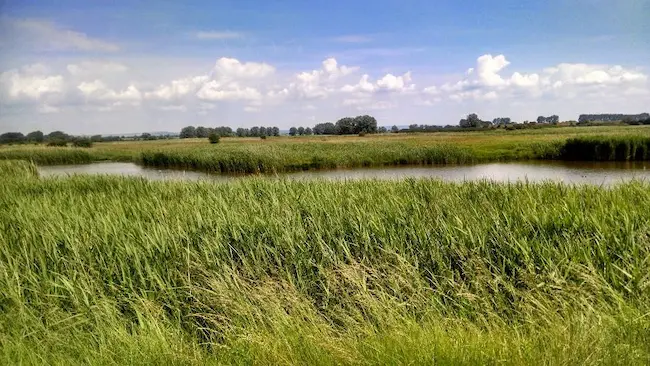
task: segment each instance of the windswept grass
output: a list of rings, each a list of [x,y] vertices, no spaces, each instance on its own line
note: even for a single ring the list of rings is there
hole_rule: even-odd
[[[621,184],[608,189],[557,184],[500,184],[484,182],[453,184],[427,180],[335,182],[246,179],[227,184],[146,181],[140,178],[80,177],[41,180],[27,177],[1,181],[0,197],[0,356],[5,364],[463,364],[648,364],[650,353],[650,186],[640,183]]]
[[[38,170],[34,164],[23,160],[0,160],[0,176],[3,180],[31,178],[38,177]]]

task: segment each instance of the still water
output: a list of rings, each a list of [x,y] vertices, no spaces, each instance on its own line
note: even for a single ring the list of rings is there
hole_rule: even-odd
[[[537,162],[495,163],[470,165],[422,166],[347,169],[323,171],[309,171],[281,174],[276,176],[299,180],[320,179],[344,180],[370,178],[391,180],[411,177],[416,178],[436,178],[448,181],[468,181],[485,179],[500,182],[527,181],[533,182],[546,181],[553,181],[569,183],[585,183],[599,185],[609,185],[635,179],[650,181],[650,162]],[[241,178],[241,176],[224,175],[190,171],[149,168],[130,163],[105,162],[82,165],[39,166],[40,175],[45,177],[78,174],[105,174],[143,177],[153,180],[201,180],[228,181]]]

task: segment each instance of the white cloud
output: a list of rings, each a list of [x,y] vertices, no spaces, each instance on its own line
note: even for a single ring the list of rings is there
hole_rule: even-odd
[[[0,73],[0,122],[5,126],[44,128],[40,123],[52,123],[51,127],[73,131],[75,126],[91,129],[93,124],[74,124],[78,120],[107,121],[99,127],[123,132],[148,124],[175,126],[188,121],[178,116],[191,116],[195,124],[212,125],[218,116],[219,123],[237,126],[269,123],[269,119],[278,120],[281,127],[304,123],[307,115],[314,115],[317,121],[329,121],[356,113],[371,113],[384,124],[430,123],[447,124],[456,123],[459,115],[476,112],[482,117],[509,116],[516,120],[533,119],[540,114],[559,114],[564,119],[576,119],[578,113],[616,112],[635,113],[644,112],[650,92],[647,73],[640,68],[618,65],[560,63],[551,67],[536,69],[519,69],[502,55],[484,55],[475,60],[475,65],[460,76],[427,74],[423,69],[415,76],[410,73],[354,73],[361,68],[341,64],[334,58],[325,59],[319,66],[310,71],[280,70],[265,62],[247,62],[232,58],[219,58],[201,70],[190,64],[166,72],[164,67],[151,70],[151,62],[129,61],[128,66],[111,59],[69,59],[64,62],[32,64]],[[416,90],[415,85],[427,80],[444,80]],[[108,111],[98,116],[89,114]],[[428,108],[437,109],[433,115]]]
[[[142,94],[134,85],[130,85],[125,89],[121,91],[116,91],[107,87],[101,80],[96,80],[92,82],[83,82],[76,87],[83,95],[86,99],[86,101],[103,101],[112,102],[116,105],[124,105],[128,104],[133,105],[139,105],[142,98]]]
[[[14,40],[21,43],[29,42],[25,44],[31,46],[41,49],[93,51],[104,52],[115,52],[120,49],[118,45],[96,38],[91,37],[84,33],[67,29],[50,21],[35,19],[8,19],[4,18],[3,22],[7,32]]]
[[[308,72],[302,72],[296,75],[296,81],[290,84],[288,89],[289,93],[294,95],[298,98],[311,99],[325,98],[336,89],[333,85],[340,78],[351,74],[357,71],[359,67],[349,67],[344,65],[340,66],[335,58],[328,58],[322,62],[321,69]]]
[[[203,40],[213,40],[232,39],[243,38],[243,34],[237,32],[227,31],[200,31],[195,34],[196,38]]]
[[[369,75],[364,74],[356,85],[345,85],[340,90],[346,93],[355,93],[359,94],[368,93],[372,93],[380,91],[397,92],[404,92],[414,90],[415,85],[410,83],[412,79],[410,72],[408,72],[401,76],[396,76],[390,73],[385,75],[374,83],[369,80]]]
[[[62,75],[44,75],[45,67],[39,64],[24,66],[21,70],[13,69],[0,74],[0,87],[9,100],[37,100],[49,94],[62,93],[64,88],[64,80]]]
[[[150,99],[156,99],[169,101],[181,98],[191,93],[195,93],[199,87],[209,80],[209,76],[195,76],[171,81],[171,83],[167,85],[161,85],[153,91],[144,93],[145,98]]]
[[[254,79],[267,77],[275,72],[275,67],[265,63],[247,62],[243,63],[236,59],[232,58],[224,58],[226,57],[218,59],[212,72],[214,78],[218,80],[231,79]]]
[[[224,85],[214,80],[203,85],[203,86],[196,94],[199,99],[211,101],[234,100],[256,100],[261,98],[262,94],[257,89],[250,87],[241,87],[235,84],[230,84]]]
[[[508,77],[503,75],[503,70],[511,64],[503,55],[493,56],[488,54],[477,58],[476,67],[468,69],[465,78],[456,82],[448,82],[438,87],[434,85],[423,89],[421,93],[436,96],[443,94],[453,101],[471,100],[480,101],[487,101],[510,97],[520,99],[524,96],[532,98],[540,98],[544,96],[559,98],[564,97],[573,98],[580,94],[585,95],[604,98],[608,95],[626,94],[630,88],[637,88],[647,82],[648,76],[639,71],[628,69],[618,65],[613,66],[581,63],[574,64],[562,63],[556,66],[543,69],[539,72],[526,74],[515,71]],[[610,90],[599,90],[597,95],[592,91],[578,89],[594,86],[610,87]],[[639,89],[647,91],[647,85]]]

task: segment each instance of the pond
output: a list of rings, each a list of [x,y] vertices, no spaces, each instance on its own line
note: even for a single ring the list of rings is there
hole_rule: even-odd
[[[319,179],[345,180],[371,178],[392,180],[411,177],[416,178],[438,178],[444,180],[457,182],[487,179],[499,182],[528,181],[535,182],[551,180],[568,183],[585,183],[599,185],[607,185],[637,179],[650,181],[650,162],[562,162],[532,161],[530,162],[504,163],[493,163],[470,165],[422,166],[345,169],[321,171],[307,171],[279,174],[274,176],[300,180]],[[81,165],[39,166],[40,175],[44,177],[78,174],[105,174],[143,177],[153,180],[200,180],[229,181],[242,177],[237,176],[178,170],[149,168],[130,163],[104,162]]]

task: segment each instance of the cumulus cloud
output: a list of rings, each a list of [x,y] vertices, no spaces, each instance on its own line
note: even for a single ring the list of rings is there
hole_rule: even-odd
[[[46,75],[44,66],[38,64],[36,65],[30,65],[26,66],[21,69],[13,69],[0,74],[0,87],[7,98],[7,101],[36,100],[40,99],[45,96],[63,92],[64,88],[64,80],[62,75]]]
[[[372,93],[381,91],[396,92],[404,92],[414,90],[415,85],[410,83],[411,81],[411,73],[408,72],[400,76],[396,76],[390,73],[385,75],[374,83],[370,81],[370,78],[368,74],[363,75],[357,84],[351,85],[350,84],[343,86],[340,90],[346,93],[355,93],[359,94],[368,93]]]
[[[422,94],[439,96],[443,95],[454,101],[472,100],[481,101],[487,101],[499,99],[503,97],[516,97],[520,98],[524,95],[537,98],[545,96],[566,97],[574,97],[579,94],[604,97],[609,94],[624,94],[633,89],[647,90],[647,85],[640,87],[647,83],[648,77],[640,71],[629,69],[619,65],[604,65],[577,63],[576,64],[562,63],[556,66],[547,68],[535,73],[523,73],[515,71],[510,76],[504,75],[504,71],[511,63],[502,55],[494,56],[487,54],[477,58],[476,66],[467,70],[465,78],[454,82],[449,82],[439,86],[430,86],[422,90]],[[608,90],[600,90],[597,95],[583,88],[596,86],[608,87]]]
[[[126,104],[135,105],[139,105],[142,98],[142,94],[134,85],[130,85],[125,89],[121,91],[117,91],[109,88],[100,80],[95,80],[91,82],[83,82],[76,87],[83,95],[86,99],[86,101],[106,101],[111,102],[115,105],[121,105]]]
[[[289,85],[287,94],[292,94],[299,98],[312,99],[325,98],[335,90],[333,83],[342,77],[349,75],[357,71],[360,67],[351,67],[343,65],[340,66],[335,58],[328,58],[322,62],[321,69],[308,72],[301,72],[295,76],[295,81]]]
[[[564,63],[536,70],[521,70],[504,56],[487,54],[477,58],[472,66],[460,77],[438,76],[448,81],[415,89],[420,83],[411,73],[354,74],[361,68],[341,64],[334,58],[326,58],[314,69],[302,71],[280,70],[265,62],[254,62],[222,57],[201,71],[188,67],[175,77],[142,72],[151,65],[124,64],[108,59],[77,60],[61,64],[31,64],[0,73],[0,102],[3,111],[11,111],[0,116],[0,121],[6,125],[10,113],[19,122],[41,118],[74,120],[74,116],[102,112],[102,121],[117,115],[123,115],[123,125],[129,127],[137,119],[152,115],[171,124],[189,120],[213,122],[216,114],[225,123],[265,123],[268,118],[277,118],[288,123],[304,123],[306,113],[318,115],[318,120],[328,120],[353,113],[372,113],[378,117],[393,116],[395,124],[409,121],[427,123],[427,119],[418,120],[417,113],[426,107],[440,108],[439,123],[454,123],[457,115],[475,111],[482,114],[497,113],[516,117],[516,111],[526,116],[530,113],[589,113],[615,111],[631,113],[647,104],[650,88],[647,74],[640,69],[619,65]],[[544,110],[534,107],[547,103]]]
[[[117,52],[120,48],[118,45],[110,42],[89,36],[84,33],[71,30],[47,20],[33,19],[19,19],[3,18],[0,22],[2,22],[3,33],[13,40],[14,44],[21,46],[31,46],[38,49],[63,50],[95,51],[100,52]]]

